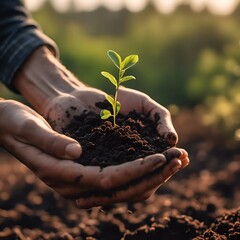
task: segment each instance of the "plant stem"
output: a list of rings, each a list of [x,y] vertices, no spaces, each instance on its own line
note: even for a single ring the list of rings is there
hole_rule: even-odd
[[[115,128],[116,124],[116,117],[117,103],[118,91],[118,87],[116,87],[115,96],[114,97],[114,101],[113,116],[113,125]]]
[[[122,70],[120,67],[118,77],[118,82],[116,88],[114,99],[114,103],[113,114],[113,125],[115,128],[116,124],[116,119],[117,105],[118,89],[120,85],[120,80],[122,76]]]

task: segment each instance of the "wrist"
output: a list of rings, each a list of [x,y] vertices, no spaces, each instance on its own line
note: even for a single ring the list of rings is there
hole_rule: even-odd
[[[25,62],[19,70],[14,79],[13,84],[16,89],[30,102],[37,111],[41,113],[43,106],[47,104],[51,100],[56,97],[62,94],[69,94],[80,87],[84,86],[80,81],[76,79],[70,71],[66,69],[46,47],[41,47],[36,49]]]

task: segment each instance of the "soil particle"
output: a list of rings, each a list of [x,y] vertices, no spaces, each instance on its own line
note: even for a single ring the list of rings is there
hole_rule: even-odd
[[[63,131],[63,133],[77,140],[82,145],[83,153],[77,161],[84,165],[97,165],[103,167],[111,165],[117,165],[122,163],[140,158],[156,153],[160,153],[170,148],[170,146],[165,139],[158,134],[156,130],[156,124],[157,120],[154,122],[144,116],[133,111],[126,116],[119,115],[117,119],[117,126],[114,127],[111,121],[101,120],[99,114],[92,112],[84,112],[81,116],[75,117],[74,121],[67,126]]]

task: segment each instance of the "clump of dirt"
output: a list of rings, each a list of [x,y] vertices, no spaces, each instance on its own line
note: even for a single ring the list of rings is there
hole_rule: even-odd
[[[114,127],[111,121],[102,120],[98,114],[94,112],[85,112],[81,115],[74,118],[74,119],[63,131],[64,134],[77,140],[82,145],[83,153],[77,161],[83,165],[91,165],[105,167],[111,165],[117,165],[125,162],[130,161],[156,153],[160,153],[171,147],[166,140],[157,133],[156,128],[159,117],[155,116],[155,121],[152,121],[147,117],[132,110],[128,115],[118,115],[117,120],[117,125]]]
[[[196,240],[202,240],[206,239],[217,240],[236,240],[240,239],[240,207],[239,209],[228,211],[221,216],[216,219],[214,223],[211,224],[210,228],[205,231],[202,235],[195,238],[193,239]]]
[[[154,223],[149,226],[148,225],[142,226],[133,232],[126,234],[124,238],[126,240],[144,240],[148,239],[155,240],[159,240],[160,235],[161,236],[161,240],[188,240],[192,239],[202,233],[202,232],[205,228],[204,227],[204,223],[192,218],[192,217],[184,215],[177,215],[179,216],[175,216],[167,217],[165,218],[160,220],[160,223]]]
[[[206,222],[201,222],[198,220],[186,215],[180,215],[172,216],[161,219],[159,223],[154,223],[150,225],[145,225],[140,227],[134,231],[133,231],[124,235],[124,240],[143,240],[147,239],[154,240],[159,240],[159,236],[163,240],[225,240],[236,240],[240,239],[240,208],[229,211],[226,211],[223,215],[219,217],[208,228]]]

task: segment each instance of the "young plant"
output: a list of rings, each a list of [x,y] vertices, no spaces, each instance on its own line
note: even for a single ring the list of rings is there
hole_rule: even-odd
[[[107,94],[106,97],[105,95],[107,101],[111,104],[112,108],[112,112],[106,109],[102,110],[101,109],[100,115],[102,119],[108,119],[109,117],[113,117],[113,125],[115,128],[116,124],[116,117],[119,112],[121,107],[121,103],[117,100],[118,96],[118,90],[120,85],[124,82],[135,79],[135,77],[131,75],[124,76],[126,70],[128,69],[137,63],[139,59],[137,55],[131,55],[127,56],[123,61],[119,54],[112,50],[109,50],[107,53],[108,56],[114,64],[118,69],[118,77],[116,78],[111,74],[107,72],[103,71],[100,73],[109,80],[115,87],[115,92],[114,97],[111,96]]]

